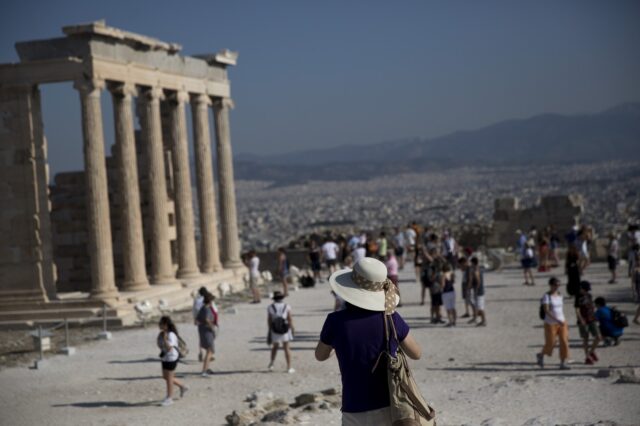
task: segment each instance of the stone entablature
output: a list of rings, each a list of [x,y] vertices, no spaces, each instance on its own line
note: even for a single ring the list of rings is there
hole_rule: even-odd
[[[0,64],[0,199],[7,207],[0,216],[0,231],[9,236],[0,240],[0,303],[13,300],[45,300],[55,297],[55,268],[53,263],[51,225],[47,183],[46,144],[42,126],[39,85],[54,82],[72,81],[80,96],[85,169],[83,181],[84,186],[87,252],[89,256],[92,298],[106,301],[118,298],[113,255],[122,256],[123,274],[120,291],[146,290],[151,285],[179,284],[179,279],[196,278],[226,268],[237,269],[240,263],[228,109],[232,107],[227,67],[236,63],[237,54],[229,51],[195,57],[179,56],[180,46],[107,26],[103,21],[63,28],[66,37],[17,43],[20,64]],[[200,260],[196,261],[194,222],[189,169],[185,113],[188,102],[192,109],[200,222],[203,231]],[[111,93],[114,110],[117,188],[110,185],[107,172],[100,96],[105,89]],[[213,110],[215,127],[222,250],[219,250],[208,108]],[[174,202],[178,270],[174,269],[171,252],[171,228],[168,222],[168,195]],[[139,171],[135,146],[133,105],[135,101],[146,167]],[[114,254],[112,213],[115,204],[119,204],[118,225],[122,239],[121,250]],[[138,180],[148,181],[144,194],[139,193]],[[110,203],[110,192],[119,198],[118,203]],[[148,201],[147,211],[141,212],[141,201]],[[173,174],[172,185],[167,185],[166,174]]]

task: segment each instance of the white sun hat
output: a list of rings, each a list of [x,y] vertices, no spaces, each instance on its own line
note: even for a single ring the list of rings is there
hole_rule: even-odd
[[[365,257],[356,262],[353,269],[348,268],[334,272],[329,279],[330,286],[335,293],[349,303],[363,309],[374,311],[386,311],[387,314],[392,314],[399,301],[399,295],[396,287],[387,277],[387,268],[381,261],[369,257]]]

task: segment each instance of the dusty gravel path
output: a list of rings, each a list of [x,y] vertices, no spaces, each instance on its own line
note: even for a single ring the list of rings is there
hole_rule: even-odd
[[[216,342],[218,353],[212,368],[218,373],[210,378],[199,378],[199,364],[195,361],[197,338],[196,328],[188,323],[179,324],[179,329],[193,350],[188,365],[180,364],[177,371],[192,389],[188,395],[167,409],[156,406],[165,394],[155,343],[156,331],[153,327],[114,333],[113,341],[91,343],[80,347],[74,357],[55,356],[49,359],[45,369],[35,371],[21,366],[0,371],[0,425],[95,425],[224,424],[224,417],[232,411],[245,409],[244,397],[255,390],[269,390],[277,396],[291,400],[300,393],[339,386],[340,378],[335,358],[320,364],[313,359],[313,351],[321,326],[333,302],[326,282],[313,289],[295,292],[286,300],[293,306],[297,337],[293,346],[295,374],[285,374],[284,358],[280,352],[273,374],[266,370],[269,355],[265,341],[267,300],[259,305],[239,304],[237,314],[223,314],[220,335]],[[464,324],[454,329],[432,326],[426,319],[427,308],[419,305],[419,289],[413,280],[412,267],[402,272],[400,284],[405,303],[400,311],[424,349],[423,359],[412,364],[416,377],[426,396],[439,411],[439,424],[489,424],[496,425],[584,423],[608,420],[623,424],[637,424],[640,417],[640,384],[613,384],[614,379],[595,379],[594,374],[603,367],[640,367],[640,326],[629,326],[621,346],[600,349],[600,362],[594,366],[584,366],[574,314],[568,300],[564,308],[569,320],[573,363],[571,371],[557,370],[557,359],[547,360],[549,367],[542,371],[533,363],[534,355],[542,343],[542,326],[537,317],[537,303],[546,286],[546,274],[540,274],[537,287],[523,287],[520,270],[512,269],[487,275],[487,306],[489,327],[477,328]],[[609,296],[628,314],[635,309],[629,298],[630,291],[627,282],[607,286],[604,265],[594,265],[588,272],[595,294]],[[335,410],[313,415],[308,424],[339,424],[340,412]]]

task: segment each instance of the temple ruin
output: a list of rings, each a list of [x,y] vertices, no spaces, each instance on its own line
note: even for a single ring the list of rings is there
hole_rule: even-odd
[[[193,287],[224,282],[240,286],[241,267],[229,121],[229,112],[233,105],[226,68],[236,64],[237,54],[226,49],[216,54],[180,56],[181,46],[110,27],[102,21],[63,27],[64,37],[16,43],[20,63],[0,65],[0,198],[3,206],[0,221],[0,309],[0,321],[9,319],[11,306],[32,306],[34,311],[56,306],[62,312],[69,306],[92,308],[105,303],[120,312],[133,302],[178,294],[182,300]],[[85,171],[56,176],[56,195],[66,186],[73,194],[54,210],[56,230],[52,232],[51,203],[48,185],[47,144],[43,127],[39,85],[72,81],[80,97]],[[116,137],[108,175],[100,97],[104,89],[111,93]],[[197,203],[193,203],[186,117],[187,105],[192,113]],[[214,175],[209,117],[212,109],[214,121],[217,179]],[[193,205],[197,205],[201,237],[197,248]],[[79,297],[61,297],[60,290],[75,291]],[[140,127],[136,151],[135,117]],[[69,274],[77,274],[76,284],[70,284]],[[60,255],[62,249],[68,246],[69,256]]]
[[[533,226],[541,230],[548,226],[552,226],[563,235],[575,225],[579,224],[584,208],[584,201],[580,195],[553,195],[542,197],[536,205],[524,209],[520,207],[518,198],[511,197],[496,199],[494,205],[493,225],[487,240],[487,246],[492,247],[514,247],[516,240],[516,230],[527,232]]]

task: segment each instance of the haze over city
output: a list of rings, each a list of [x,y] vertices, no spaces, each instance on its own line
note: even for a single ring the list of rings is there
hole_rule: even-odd
[[[62,25],[105,18],[108,24],[183,45],[185,55],[197,54],[225,47],[240,53],[238,65],[230,70],[236,107],[231,116],[234,153],[265,155],[332,146],[367,144],[410,138],[431,138],[460,130],[473,129],[512,118],[525,118],[547,112],[567,114],[596,113],[621,103],[640,100],[640,51],[636,48],[640,35],[640,4],[632,1],[609,2],[583,1],[514,3],[503,1],[479,2],[321,2],[190,2],[177,9],[172,2],[152,2],[10,1],[3,3],[0,21],[0,61],[17,63],[14,42],[59,36]],[[78,95],[69,84],[42,85],[45,131],[50,144],[57,147],[49,150],[52,177],[57,172],[83,168]],[[113,143],[112,111],[106,94],[102,94],[107,146]]]

